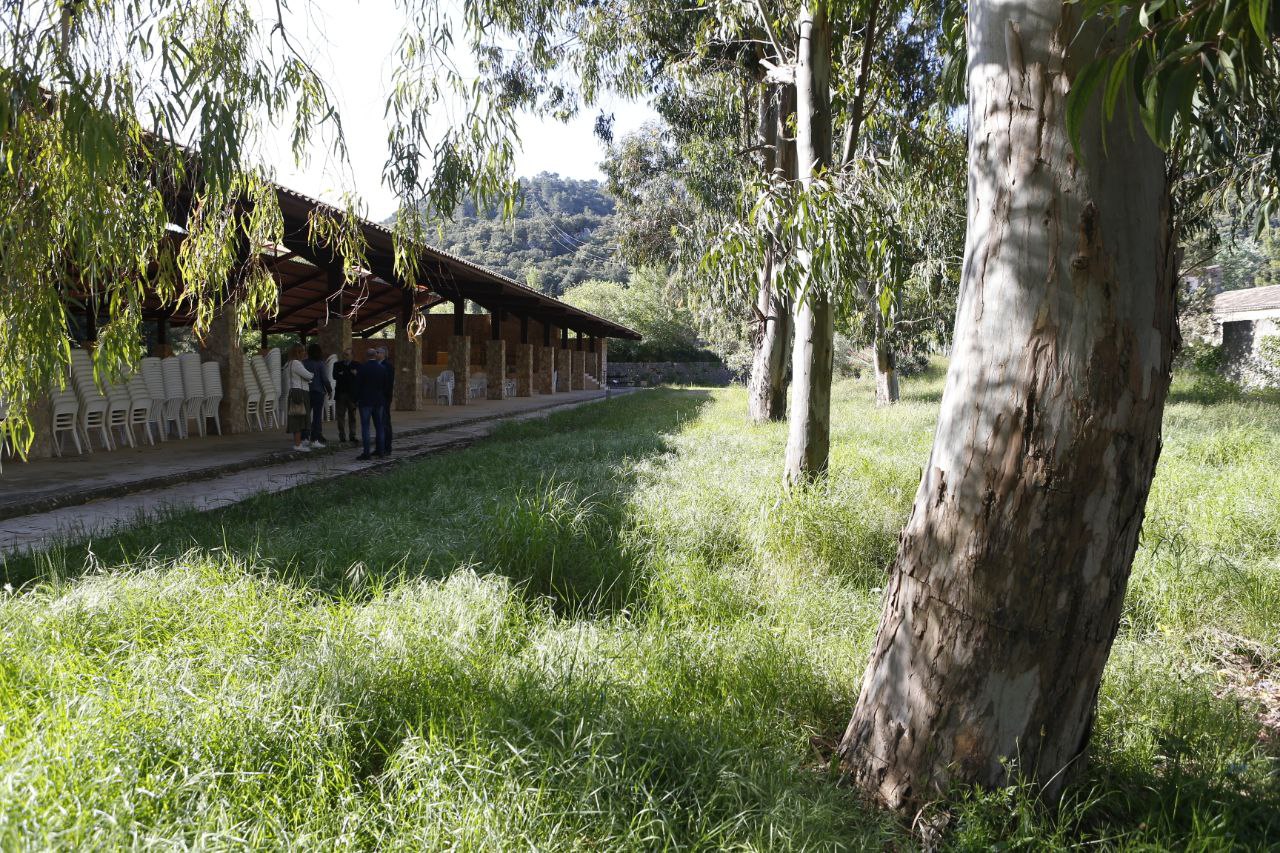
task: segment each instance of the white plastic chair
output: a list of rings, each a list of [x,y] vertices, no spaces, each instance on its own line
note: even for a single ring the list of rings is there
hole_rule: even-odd
[[[435,389],[434,396],[437,402],[442,402],[447,406],[452,404],[455,382],[454,373],[449,370],[444,370],[438,376],[435,381]]]
[[[74,390],[69,388],[53,392],[51,402],[52,406],[53,444],[56,455],[62,456],[61,432],[71,432],[78,454],[85,453],[80,438],[80,401]]]
[[[471,378],[469,388],[468,398],[473,400],[487,396],[487,377],[483,374],[477,374]]]
[[[108,400],[94,380],[91,355],[85,350],[76,348],[71,350],[72,360],[70,371],[71,386],[79,400],[79,426],[85,441],[85,448],[89,453],[93,452],[91,433],[96,432],[101,438],[104,449],[109,451],[113,449],[108,426]]]
[[[158,439],[162,442],[167,441],[167,421],[165,416],[167,403],[163,374],[162,360],[157,357],[146,357],[141,360],[141,372],[151,404],[148,421],[149,425],[154,425]]]
[[[504,392],[506,397],[512,397],[516,396],[516,379],[505,379],[504,386]]]
[[[209,419],[213,419],[217,433],[220,437],[223,433],[220,421],[220,405],[223,395],[219,363],[210,361],[202,364],[204,398],[202,402],[201,420],[202,424]]]
[[[107,428],[114,436],[114,430],[119,430],[120,441],[118,446],[122,447],[126,444],[131,447],[136,447],[135,439],[130,425],[131,403],[127,388],[123,385],[112,384],[108,386],[106,396],[108,402],[107,415]]]
[[[198,353],[186,353],[177,357],[182,370],[182,380],[184,391],[183,410],[186,424],[192,420],[196,421],[198,434],[202,437],[206,435],[206,425],[204,417],[206,394],[204,388],[204,380],[201,361]]]
[[[263,392],[261,403],[261,411],[266,425],[273,428],[279,428],[283,426],[283,422],[279,419],[278,393],[268,393],[269,389],[275,388],[273,381],[273,374],[268,372],[268,366],[262,355],[252,357],[251,362],[253,372]]]
[[[263,393],[252,368],[250,359],[245,359],[243,363],[243,377],[246,390],[246,419],[250,425],[256,422],[258,431],[265,430],[261,405],[263,397]]]
[[[183,384],[181,363],[175,355],[161,360],[161,368],[164,391],[164,404],[162,417],[163,431],[167,431],[169,423],[173,423],[178,438],[187,439],[186,392]]]
[[[263,358],[266,368],[268,380],[265,384],[261,383],[262,387],[263,412],[268,414],[283,427],[283,418],[279,415],[286,410],[287,402],[285,390],[288,386],[283,373],[283,360],[281,350],[273,347],[268,350]],[[268,399],[275,401],[269,408],[267,404]]]
[[[337,360],[337,354],[332,354],[326,358],[324,363],[325,369],[325,376],[330,390],[326,397],[322,417],[323,421],[336,421],[335,383],[333,373],[333,368]]]
[[[125,385],[129,400],[129,413],[128,420],[131,434],[135,426],[140,428],[148,443],[154,445],[154,439],[152,433],[152,422],[156,417],[154,413],[155,406],[146,382],[141,373],[134,373],[128,380]]]

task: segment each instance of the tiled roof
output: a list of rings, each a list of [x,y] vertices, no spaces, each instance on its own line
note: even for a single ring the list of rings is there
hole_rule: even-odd
[[[1229,291],[1217,295],[1214,300],[1214,314],[1223,314],[1276,309],[1280,309],[1280,285]]]

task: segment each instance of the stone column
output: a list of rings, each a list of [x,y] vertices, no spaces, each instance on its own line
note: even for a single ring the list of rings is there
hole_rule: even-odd
[[[533,345],[527,344],[520,344],[517,348],[516,383],[516,397],[528,397],[532,395],[534,378],[533,365]]]
[[[553,374],[555,359],[555,350],[549,346],[542,346],[537,349],[538,361],[535,379],[535,388],[539,394],[552,394],[556,390],[553,386]]]
[[[598,378],[603,388],[608,386],[608,379],[607,338],[601,338],[597,343]]]
[[[500,400],[505,399],[506,356],[505,351],[505,340],[500,339],[494,340],[487,341],[486,354],[487,400]]]
[[[572,351],[565,349],[557,349],[555,353],[556,359],[556,392],[567,392],[571,390]]]
[[[245,355],[243,350],[236,302],[227,302],[216,312],[207,334],[201,344],[201,360],[218,362],[222,388],[222,397],[219,407],[219,418],[223,435],[244,434],[250,429],[247,417],[247,391],[244,380]]]
[[[399,323],[396,328],[395,349],[395,365],[394,404],[397,411],[417,411],[421,409],[421,342],[418,337],[408,335],[405,323]]]
[[[576,391],[581,390],[585,390],[585,377],[586,353],[581,350],[572,350],[571,369],[571,389]]]
[[[318,344],[326,355],[338,355],[340,359],[344,353],[351,353],[352,345],[352,334],[351,321],[349,317],[331,314],[327,323],[318,326],[316,336]],[[397,348],[397,357],[400,352]]]
[[[471,371],[471,339],[469,335],[451,335],[449,342],[449,369],[453,372],[455,381],[453,400],[454,405],[466,405]]]

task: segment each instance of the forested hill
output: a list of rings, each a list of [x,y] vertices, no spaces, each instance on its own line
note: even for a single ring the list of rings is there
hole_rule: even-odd
[[[599,181],[570,179],[546,172],[522,180],[524,200],[514,220],[504,222],[498,209],[478,211],[474,202],[469,200],[439,236],[433,229],[427,239],[448,251],[556,295],[578,283],[591,279],[625,281],[627,269],[617,256],[613,222],[614,204]]]

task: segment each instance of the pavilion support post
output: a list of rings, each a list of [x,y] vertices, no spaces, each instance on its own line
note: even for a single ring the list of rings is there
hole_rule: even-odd
[[[516,360],[516,397],[528,397],[532,395],[534,379],[534,346],[525,342],[517,345]]]
[[[169,343],[169,321],[168,316],[162,314],[156,321],[156,342],[151,353],[152,356],[163,358],[173,354],[172,349]]]
[[[571,362],[571,389],[577,391],[586,389],[585,376],[586,357],[587,353],[579,348],[572,351]]]
[[[607,371],[608,365],[607,350],[608,338],[601,338],[598,343],[596,354],[597,358],[597,363],[598,377],[601,385],[607,387],[608,383],[608,375]]]
[[[486,365],[487,387],[487,398],[491,400],[505,400],[506,357],[506,341],[498,337],[487,342]]]
[[[600,378],[598,374],[597,340],[594,335],[588,338],[588,345],[586,357],[586,373],[598,382]]]
[[[395,364],[394,403],[397,411],[419,411],[422,407],[421,376],[422,372],[421,355],[421,341],[419,337],[409,334],[413,319],[414,299],[412,290],[405,290],[395,333]]]
[[[572,358],[573,351],[566,348],[560,348],[555,351],[556,359],[556,392],[569,392],[571,388]]]
[[[317,341],[326,356],[335,354],[341,357],[344,353],[350,353],[352,345],[352,330],[350,317],[346,315],[346,306],[342,299],[341,292],[343,285],[343,279],[341,271],[335,268],[328,271],[328,284],[330,295],[327,306],[328,312],[327,318],[321,320],[317,328]]]
[[[466,405],[471,375],[471,336],[455,334],[449,339],[449,368],[454,375],[453,405]]]
[[[245,434],[250,429],[247,416],[247,391],[244,379],[245,357],[241,337],[241,329],[237,315],[239,301],[229,297],[216,311],[206,335],[200,343],[202,361],[212,361],[218,363],[222,389],[222,397],[219,407],[219,420],[223,435]]]
[[[553,380],[556,350],[549,346],[540,346],[536,348],[535,383],[535,390],[540,394],[551,394],[555,392]]]

